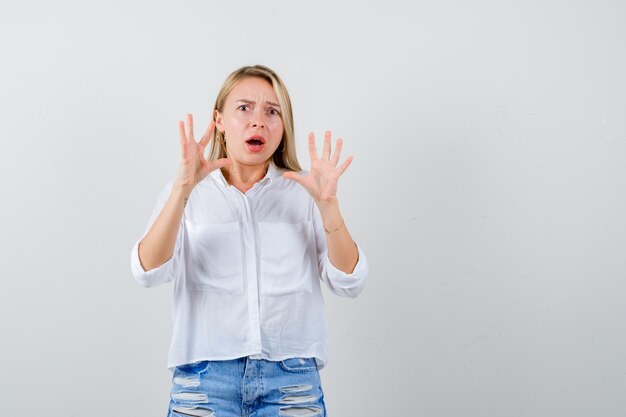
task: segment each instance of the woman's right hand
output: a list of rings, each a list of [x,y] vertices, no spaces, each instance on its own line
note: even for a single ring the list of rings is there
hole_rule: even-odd
[[[231,161],[227,158],[223,158],[216,160],[208,160],[204,155],[206,147],[210,141],[216,123],[212,120],[204,135],[198,143],[194,139],[192,114],[187,114],[187,126],[181,121],[179,121],[179,132],[182,155],[181,165],[175,183],[178,185],[190,191],[212,171],[216,169],[230,165]]]

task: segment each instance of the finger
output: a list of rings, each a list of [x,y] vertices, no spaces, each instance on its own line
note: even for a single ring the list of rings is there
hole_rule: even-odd
[[[213,132],[215,125],[215,121],[211,121],[211,122],[205,133],[201,139],[199,143],[204,148],[209,142],[213,133]]]
[[[338,137],[334,153],[332,157],[331,161],[334,166],[336,166],[340,158],[343,141],[340,137],[339,139]]]
[[[326,130],[328,131],[325,132],[325,136],[323,148],[322,159],[327,160],[331,159],[330,158],[331,144],[331,131]]]
[[[351,163],[353,159],[353,157],[351,156],[349,156],[339,169],[339,175],[342,175],[347,169]]]
[[[193,118],[191,114],[188,114],[187,117],[187,137],[188,141],[192,141],[195,142],[195,140],[193,130]]]
[[[317,153],[315,140],[315,136],[313,132],[312,131],[309,135],[309,149],[310,157],[311,161],[314,161],[318,159]]]
[[[183,144],[187,142],[187,139],[185,131],[185,126],[183,121],[179,121],[178,123],[179,127],[179,136],[181,144]]]
[[[292,171],[285,171],[282,176],[285,178],[292,180],[299,183],[299,184],[303,184],[302,183],[303,176],[296,172]]]
[[[212,163],[211,164],[211,171],[216,170],[214,169],[219,169],[223,168],[232,164],[232,161],[228,158],[221,158],[210,162]]]

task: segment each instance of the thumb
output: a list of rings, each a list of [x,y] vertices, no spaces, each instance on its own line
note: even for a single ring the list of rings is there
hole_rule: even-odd
[[[289,179],[294,181],[300,184],[302,184],[303,176],[296,172],[292,171],[287,171],[282,174],[283,179],[284,178]]]
[[[220,169],[231,165],[232,161],[228,158],[221,158],[216,160],[210,161],[210,170],[212,171],[216,169]]]

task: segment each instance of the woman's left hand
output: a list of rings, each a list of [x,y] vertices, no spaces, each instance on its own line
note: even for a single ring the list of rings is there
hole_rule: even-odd
[[[335,203],[337,202],[336,194],[339,177],[344,173],[352,161],[352,156],[349,156],[341,166],[337,167],[339,161],[343,140],[340,138],[337,139],[335,150],[331,158],[331,132],[326,130],[325,135],[324,146],[321,158],[318,158],[314,133],[309,133],[309,150],[311,161],[311,168],[309,173],[303,176],[296,172],[288,171],[283,174],[283,177],[296,181],[304,187],[310,194],[318,206]]]

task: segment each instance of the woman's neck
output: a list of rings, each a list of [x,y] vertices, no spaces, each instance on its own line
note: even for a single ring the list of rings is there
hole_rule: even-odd
[[[243,192],[248,191],[254,184],[262,179],[266,174],[269,167],[269,160],[262,164],[253,166],[245,165],[239,163],[233,160],[230,166],[222,168],[222,172],[227,182]]]

